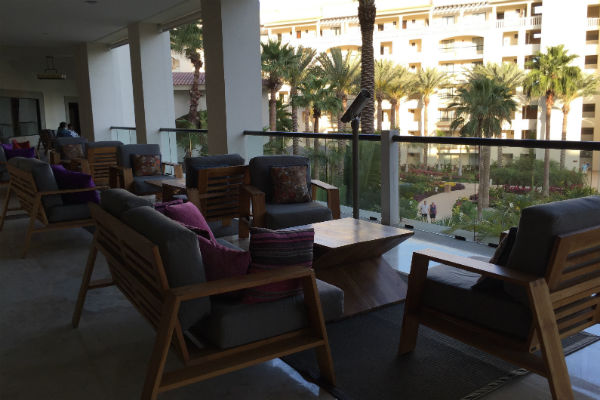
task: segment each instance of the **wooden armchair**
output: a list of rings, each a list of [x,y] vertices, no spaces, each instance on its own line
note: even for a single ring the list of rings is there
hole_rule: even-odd
[[[249,164],[249,171],[251,184],[242,186],[241,199],[241,213],[240,226],[243,222],[247,227],[240,228],[240,237],[248,232],[248,226],[265,227],[271,229],[279,229],[336,219],[340,219],[340,211],[339,188],[320,181],[307,179],[307,183],[311,186],[312,199],[316,199],[317,189],[324,189],[327,194],[327,208],[313,201],[305,203],[283,204],[271,204],[272,190],[270,179],[270,168],[276,166],[307,166],[307,174],[310,175],[310,166],[308,158],[297,156],[263,156],[253,158]]]
[[[74,327],[78,327],[87,291],[115,284],[158,332],[148,367],[141,400],[155,400],[160,393],[234,371],[275,358],[314,348],[323,377],[334,384],[334,373],[321,304],[313,270],[301,267],[288,267],[272,271],[207,282],[199,281],[185,285],[181,279],[175,284],[174,268],[181,265],[181,257],[191,257],[202,266],[196,235],[147,207],[126,210],[119,218],[97,205],[91,205],[92,216],[97,225],[72,322]],[[200,324],[207,324],[214,309],[210,307],[211,296],[289,279],[299,279],[302,283],[308,323],[306,327],[296,328],[266,337],[257,337],[237,345],[222,347],[195,335],[189,316],[192,310]],[[96,255],[99,250],[106,258],[113,278],[91,282]],[[170,347],[174,350],[184,365],[180,369],[165,372],[165,364]],[[191,334],[205,346],[201,349],[195,346],[196,341],[186,340]],[[137,227],[135,223],[152,225],[152,229]],[[252,330],[252,318],[244,325],[248,330]],[[296,312],[287,306],[283,311]],[[254,308],[262,304],[243,306]],[[183,251],[185,244],[190,245]]]
[[[40,135],[37,147],[36,146],[36,151],[39,155],[40,146],[43,146],[44,152],[47,155],[49,151],[53,149],[56,137],[55,131],[48,129],[43,129],[40,131]]]
[[[85,145],[85,157],[71,160],[69,168],[91,175],[94,182],[98,185],[108,186],[109,182],[110,167],[118,165],[118,148],[123,144],[119,141],[102,141],[98,142],[90,142]]]
[[[65,154],[65,150],[66,146],[81,146],[81,153],[85,155],[85,148],[88,142],[86,138],[80,137],[56,137],[53,141],[53,146],[49,149],[48,154],[48,162],[53,165],[58,164],[62,164],[67,168],[71,168],[72,159]]]
[[[600,212],[600,197],[589,197],[531,207],[523,210],[518,233],[506,267],[432,250],[417,251],[413,255],[399,349],[399,355],[415,350],[419,324],[422,324],[547,378],[554,399],[574,399],[561,343],[562,339],[600,322]],[[485,286],[477,289],[473,287],[481,275],[488,279]],[[444,264],[433,268],[428,267],[430,260]],[[532,354],[540,349],[540,355]]]
[[[147,195],[159,193],[162,190],[160,186],[149,184],[148,181],[154,180],[177,179],[183,178],[183,171],[182,166],[176,163],[166,162],[161,162],[161,175],[147,176],[133,176],[131,155],[161,155],[159,144],[133,144],[120,146],[118,150],[119,165],[110,165],[109,174],[109,184],[111,188],[123,188],[139,195]],[[172,167],[173,173],[168,175],[165,167]]]
[[[0,218],[0,230],[2,230],[7,211],[24,210],[30,217],[29,223],[21,257],[26,256],[33,233],[55,230],[89,226],[93,224],[87,204],[73,204],[67,205],[62,203],[61,195],[65,194],[80,193],[103,189],[99,187],[79,189],[58,190],[50,165],[42,161],[35,159],[14,158],[9,161],[7,166],[10,177],[8,189]],[[9,208],[9,203],[12,193],[16,194],[20,204],[20,208]],[[35,228],[36,221],[40,222],[44,227]]]

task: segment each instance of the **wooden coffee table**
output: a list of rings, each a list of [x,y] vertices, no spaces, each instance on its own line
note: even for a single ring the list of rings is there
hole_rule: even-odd
[[[186,194],[186,183],[185,178],[170,178],[172,179],[150,180],[146,180],[145,182],[152,185],[162,189],[160,193],[161,201],[168,201],[172,199],[174,195],[179,194]]]
[[[313,266],[318,278],[341,288],[345,293],[345,316],[351,315],[392,303],[396,303],[405,299],[407,286],[400,273],[385,261],[381,256],[413,235],[412,231],[351,218],[345,218],[291,228],[296,229],[312,227],[315,231],[315,259]]]

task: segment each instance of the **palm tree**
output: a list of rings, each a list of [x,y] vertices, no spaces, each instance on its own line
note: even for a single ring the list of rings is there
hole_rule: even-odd
[[[577,77],[579,69],[577,67],[568,65],[579,56],[570,54],[565,50],[563,45],[546,48],[546,53],[537,52],[533,59],[527,63],[527,67],[531,69],[525,80],[524,84],[528,96],[545,96],[545,109],[546,113],[545,128],[545,139],[550,141],[551,113],[556,97],[562,90],[562,81],[565,79],[573,79]],[[544,197],[549,197],[550,154],[550,150],[545,148],[544,163],[544,177],[542,185]]]
[[[196,22],[191,24],[183,25],[173,29],[170,32],[171,47],[173,51],[185,55],[192,64],[194,68],[193,80],[190,92],[190,100],[189,111],[186,119],[195,126],[199,126],[198,107],[200,96],[199,84],[200,78],[200,70],[203,64],[201,55],[198,51],[203,48],[202,29]]]
[[[349,50],[344,56],[340,48],[335,47],[330,49],[330,54],[323,52],[316,58],[320,66],[323,74],[326,80],[335,91],[336,95],[342,104],[342,111],[337,114],[337,127],[339,133],[345,131],[345,124],[340,120],[343,113],[347,106],[348,93],[354,88],[359,72],[360,61]]]
[[[382,102],[387,96],[388,90],[389,92],[391,82],[394,77],[394,63],[389,60],[375,60],[374,79],[374,93],[377,104],[377,131],[382,132],[382,127],[383,115]]]
[[[511,63],[504,63],[500,64],[494,63],[488,63],[484,65],[477,65],[470,71],[466,73],[467,81],[480,77],[485,77],[493,79],[507,87],[513,95],[517,95],[517,89],[522,86],[525,79],[526,74],[519,68],[517,64]],[[497,151],[498,166],[503,166],[503,150],[502,146],[498,146]]]
[[[262,48],[261,59],[262,69],[265,79],[264,83],[270,93],[269,104],[269,127],[271,131],[276,131],[276,98],[277,92],[288,78],[290,66],[296,61],[296,55],[293,48],[286,44],[282,44],[281,41],[270,40],[266,43],[261,42],[261,50]]]
[[[393,74],[393,78],[388,87],[386,95],[389,100],[391,105],[390,124],[391,129],[395,129],[397,125],[398,106],[402,98],[409,95],[412,92],[414,84],[414,75],[408,71],[405,67],[399,65],[394,68]]]
[[[288,76],[287,80],[290,85],[290,100],[291,108],[292,132],[298,132],[298,106],[296,103],[295,99],[298,93],[298,86],[303,79],[305,79],[308,68],[315,56],[317,50],[300,46],[294,50],[294,61],[289,65]],[[294,155],[298,154],[299,148],[299,138],[294,137],[293,140],[292,150]]]
[[[446,73],[440,71],[435,68],[425,68],[427,69],[422,69],[417,72],[415,78],[415,93],[421,97],[423,104],[423,127],[422,136],[428,136],[428,107],[431,95],[435,94],[439,87],[449,83],[449,79]],[[428,147],[425,143],[424,150],[424,162],[426,168],[427,166]]]
[[[374,114],[374,105],[373,101],[374,89],[374,65],[373,42],[373,36],[374,24],[376,16],[376,11],[375,0],[359,0],[358,13],[358,17],[360,25],[362,46],[361,49],[361,88],[368,90],[371,96],[361,114],[361,129],[363,133],[374,133],[374,128],[373,120]]]
[[[331,88],[327,81],[323,78],[322,73],[315,68],[314,72],[308,73],[306,79],[301,82],[298,88],[300,93],[297,95],[295,100],[299,106],[303,106],[312,111],[313,123],[313,129],[314,133],[319,133],[319,120],[323,113],[331,112],[332,113],[337,113],[342,109],[341,100],[336,97],[334,92]],[[318,180],[319,174],[319,141],[317,137],[314,140],[314,160],[313,177]]]
[[[567,76],[562,78],[561,89],[557,96],[562,102],[563,121],[562,124],[562,135],[561,139],[565,141],[567,136],[568,116],[570,109],[570,105],[572,101],[579,97],[589,96],[597,94],[600,82],[597,76],[591,75],[582,76],[581,74],[575,78]],[[562,148],[560,156],[560,168],[565,169],[565,150]]]
[[[459,130],[460,134],[464,136],[484,137],[489,138],[501,132],[503,121],[511,121],[511,114],[516,110],[517,106],[510,89],[496,80],[481,76],[474,79],[459,89],[456,99],[448,108],[455,110],[455,118],[451,123],[451,130]],[[490,150],[488,146],[481,146],[479,164],[479,168],[478,213],[480,219],[483,209],[489,207],[489,184],[490,162]]]

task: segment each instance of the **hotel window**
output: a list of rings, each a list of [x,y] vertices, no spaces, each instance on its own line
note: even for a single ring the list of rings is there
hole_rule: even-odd
[[[538,106],[536,105],[524,105],[522,109],[522,119],[537,119],[537,112]]]
[[[503,130],[502,133],[502,138],[507,139],[514,139],[514,130]]]
[[[598,56],[596,55],[587,55],[589,56],[585,56],[585,68],[596,68],[597,66]]]
[[[594,132],[594,128],[592,127],[582,127],[581,130],[581,141],[593,141]]]
[[[384,29],[384,24],[380,24],[376,25],[378,26],[378,31],[383,31]]]
[[[540,44],[541,42],[541,31],[539,30],[530,30],[526,32],[526,44]]]
[[[407,29],[407,20],[403,20],[402,23],[402,29]]]
[[[472,14],[472,18],[471,16],[473,22],[485,22],[486,20],[486,14],[485,12],[482,12],[478,13]]]
[[[341,34],[341,27],[337,26],[335,27],[332,28],[332,29],[335,36],[340,36]]]
[[[543,11],[543,7],[541,2],[537,2],[539,3],[533,3],[531,7],[533,16],[540,15],[541,15]]]
[[[282,39],[282,35],[283,34],[279,33],[277,35],[278,42],[279,40],[281,43]]]
[[[599,18],[600,16],[600,6],[596,5],[589,5],[587,9],[587,17],[590,18]]]
[[[535,140],[537,136],[537,134],[536,130],[523,130],[522,133],[522,138],[525,139],[530,139]]]
[[[591,43],[597,43],[599,39],[599,31],[597,30],[593,31],[587,31],[586,34],[586,42]]]
[[[300,39],[302,35],[302,33],[299,29],[297,32],[296,30],[296,38]]]
[[[592,104],[583,104],[582,109],[582,116],[588,118],[594,118],[595,116],[595,103],[590,103]]]
[[[455,114],[454,110],[442,109],[440,109],[439,121],[442,122],[449,122],[453,120],[454,118],[454,114]]]
[[[504,12],[497,12],[497,19],[499,20],[503,20],[505,15]]]
[[[41,128],[41,125],[39,100],[34,98],[4,97],[0,97],[0,139],[6,139],[12,136],[26,136],[38,134]]]
[[[453,25],[455,22],[455,16],[446,16],[442,17],[442,25]]]
[[[442,40],[440,45],[440,49],[443,51],[449,51],[453,49],[454,49],[454,40],[452,39],[448,39],[450,40]]]

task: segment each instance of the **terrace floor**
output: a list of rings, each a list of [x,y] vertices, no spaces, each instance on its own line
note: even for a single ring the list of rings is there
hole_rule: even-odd
[[[115,287],[90,292],[86,303],[80,327],[72,330],[70,321],[92,236],[82,228],[34,235],[29,257],[19,259],[21,244],[25,234],[27,218],[10,218],[0,234],[0,360],[0,398],[13,400],[46,399],[101,399],[128,400],[139,397],[155,336],[154,332]],[[256,399],[334,399],[328,393],[308,382],[279,359],[166,393],[161,399]],[[418,232],[413,237],[385,255],[387,261],[401,271],[408,271],[412,250],[432,247],[460,254],[490,255],[494,249],[433,234]],[[600,341],[567,357],[568,364],[577,399],[600,399]],[[506,384],[485,399],[550,399],[546,380],[531,374]],[[101,277],[107,275],[106,261],[99,255],[97,274]],[[169,367],[177,366],[177,359],[169,359]],[[600,334],[600,326],[596,326],[592,333]],[[4,191],[0,190],[0,198],[4,198]]]

